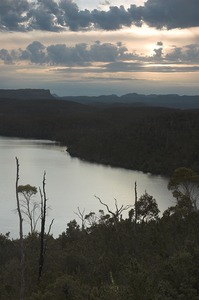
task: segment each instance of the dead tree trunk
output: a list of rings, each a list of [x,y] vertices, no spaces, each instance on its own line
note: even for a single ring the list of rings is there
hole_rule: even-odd
[[[18,191],[19,172],[19,162],[17,156],[16,158],[16,165],[17,169],[16,176],[16,194],[17,206],[17,210],[19,218],[19,226],[20,244],[20,300],[24,300],[25,290],[25,271],[24,273],[25,267],[25,256],[24,249],[23,230],[23,220],[21,211],[19,198]]]
[[[135,195],[135,202],[134,206],[135,210],[135,225],[137,222],[137,199],[138,201],[137,196],[137,184],[135,181],[135,189],[134,187]]]
[[[45,232],[46,214],[46,203],[47,201],[45,188],[46,180],[46,174],[44,171],[43,182],[43,195],[40,188],[41,202],[41,224],[40,241],[40,250],[39,263],[39,267],[38,282],[40,281],[42,274],[43,267],[44,263],[45,246],[44,244]]]

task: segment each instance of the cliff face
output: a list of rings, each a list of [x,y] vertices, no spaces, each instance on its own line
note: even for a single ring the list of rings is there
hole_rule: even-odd
[[[53,99],[55,98],[51,95],[50,90],[40,89],[20,89],[12,90],[4,89],[0,89],[0,99],[18,99],[25,100],[48,99]]]

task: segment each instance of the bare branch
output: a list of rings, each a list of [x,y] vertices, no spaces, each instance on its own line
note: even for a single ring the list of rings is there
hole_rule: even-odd
[[[43,195],[40,187],[39,189],[41,202],[41,220],[43,216]]]
[[[108,205],[106,203],[102,202],[102,200],[98,197],[95,195],[95,198],[98,199],[101,204],[105,206],[107,210],[113,217],[115,225],[118,225],[116,224],[118,221],[120,215],[121,217],[121,213],[126,210],[127,210],[131,207],[133,206],[130,205],[126,205],[124,208],[123,204],[120,208],[118,206],[117,199],[114,198],[116,211],[114,212],[110,210]]]
[[[102,201],[98,196],[94,195],[96,199],[98,199],[100,203],[106,207],[108,212],[114,216],[116,215],[111,211],[110,210],[107,204],[103,203]]]
[[[117,199],[115,198],[114,197],[116,210],[118,213],[118,210]]]
[[[50,223],[47,235],[49,236],[50,234],[51,228],[54,222],[54,219],[52,219],[51,223]]]
[[[85,227],[85,209],[81,212],[79,207],[77,207],[78,211],[79,212],[74,212],[78,217],[81,221],[82,225],[82,231]]]

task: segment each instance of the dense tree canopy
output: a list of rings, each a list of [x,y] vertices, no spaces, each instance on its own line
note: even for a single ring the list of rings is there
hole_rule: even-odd
[[[181,110],[165,108],[151,107],[139,107],[133,106],[127,107],[120,105],[86,105],[60,100],[4,100],[0,99],[0,135],[56,140],[66,145],[70,154],[90,161],[120,166],[127,168],[139,170],[158,174],[171,175],[174,169],[182,166],[186,167],[190,167],[195,171],[199,172],[199,166],[197,162],[199,158],[198,150],[199,148],[199,110]]]
[[[64,232],[62,232],[57,239],[47,233],[44,238],[48,240],[45,261],[43,268],[43,274],[39,282],[37,277],[38,261],[40,249],[40,240],[38,232],[33,232],[24,238],[25,250],[25,296],[27,300],[42,300],[51,299],[62,300],[69,299],[86,300],[135,299],[146,300],[163,299],[167,300],[174,299],[180,300],[199,299],[199,288],[198,284],[199,270],[199,210],[189,210],[187,214],[179,213],[180,204],[177,202],[173,209],[172,214],[164,213],[162,217],[158,218],[159,209],[155,199],[146,192],[136,201],[133,209],[137,212],[137,222],[134,222],[134,217],[123,219],[121,214],[115,215],[122,210],[115,201],[116,212],[112,212],[106,204],[99,199],[104,207],[110,212],[106,215],[102,209],[97,216],[93,211],[87,214],[79,209],[77,214],[85,226],[80,227],[76,220],[69,221]],[[13,300],[18,298],[19,292],[19,249],[20,245],[19,240],[9,240],[9,234],[0,235],[0,300]],[[173,185],[174,179],[179,170],[175,170],[169,182],[169,189]],[[186,176],[186,186],[192,183],[193,178]],[[197,174],[190,170],[181,169],[181,176],[184,170],[186,174]]]
[[[137,220],[141,221],[145,221],[156,220],[160,211],[159,212],[158,206],[155,199],[145,191],[145,192],[139,199],[135,204],[135,209],[137,216]]]
[[[190,209],[197,210],[197,202],[199,195],[199,175],[191,169],[189,168],[182,167],[177,169],[176,169],[170,179],[168,184],[168,188],[173,191],[173,195],[177,200],[178,204],[187,202],[188,205],[190,205]]]

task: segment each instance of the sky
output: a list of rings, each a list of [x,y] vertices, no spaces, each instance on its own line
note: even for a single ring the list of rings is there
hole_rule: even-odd
[[[128,0],[124,1],[112,0],[0,0],[0,89],[37,88],[50,89],[51,93],[61,96],[116,94],[121,95],[129,93],[155,94],[176,94],[199,95],[199,0]]]

